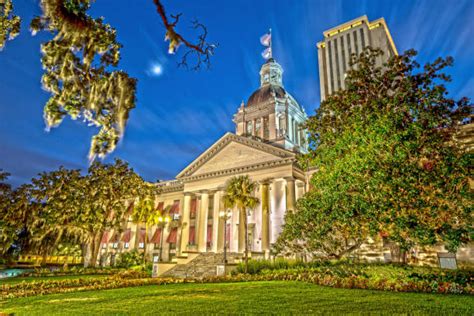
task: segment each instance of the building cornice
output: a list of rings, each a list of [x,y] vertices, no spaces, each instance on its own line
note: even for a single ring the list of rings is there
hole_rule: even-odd
[[[296,158],[292,157],[280,159],[259,163],[251,165],[233,168],[225,169],[217,171],[201,174],[193,176],[183,177],[182,180],[184,182],[191,182],[206,179],[232,175],[251,172],[252,171],[262,170],[275,167],[287,165],[294,165]]]
[[[228,144],[232,142],[239,143],[262,151],[276,156],[282,158],[295,158],[295,153],[289,151],[284,149],[280,148],[245,137],[236,135],[232,133],[226,133],[226,134],[196,159],[176,176],[177,179],[181,179],[188,178],[193,175],[193,173],[212,158]]]

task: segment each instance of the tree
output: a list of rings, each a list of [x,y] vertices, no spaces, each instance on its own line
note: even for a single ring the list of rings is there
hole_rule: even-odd
[[[80,217],[77,224],[88,234],[87,252],[89,255],[86,264],[95,266],[97,261],[101,239],[104,233],[112,229],[119,229],[124,218],[130,200],[141,199],[153,195],[155,187],[147,183],[130,168],[127,163],[120,160],[115,160],[114,164],[108,165],[94,162],[89,169],[84,184],[84,199],[81,206]]]
[[[36,253],[40,253],[44,255],[50,254],[59,244],[67,239],[71,239],[77,242],[85,242],[83,230],[76,225],[76,217],[81,207],[83,196],[83,177],[80,173],[80,170],[69,170],[61,167],[54,171],[41,173],[37,178],[32,179],[31,192],[31,197],[27,208],[29,208],[29,216],[31,220],[27,227],[30,244],[34,245]],[[38,207],[32,207],[35,203]]]
[[[224,204],[226,208],[232,208],[237,207],[240,215],[239,226],[239,246],[245,241],[245,245],[244,249],[245,255],[245,271],[247,274],[248,268],[248,217],[247,210],[252,209],[259,203],[259,199],[253,196],[256,187],[256,183],[251,181],[249,177],[247,175],[243,176],[237,176],[232,178],[227,182],[226,187],[225,194],[223,198]],[[244,225],[244,233],[242,236],[242,229],[240,225]]]
[[[6,41],[14,39],[19,33],[20,29],[20,23],[21,21],[19,17],[13,14],[13,5],[11,0],[5,0],[0,3],[0,52],[4,48]]]
[[[470,240],[473,230],[471,210],[472,200],[468,180],[472,175],[472,154],[461,149],[453,140],[453,136],[470,114],[469,101],[466,97],[456,101],[450,99],[443,83],[451,79],[441,71],[452,64],[452,58],[438,59],[421,70],[414,60],[415,52],[410,50],[403,55],[393,57],[382,67],[376,67],[375,60],[382,52],[368,48],[358,58],[352,57],[352,67],[346,79],[346,89],[333,94],[322,103],[315,116],[311,117],[307,123],[312,149],[302,162],[307,161],[318,170],[311,179],[312,190],[299,201],[297,211],[286,215],[284,231],[279,241],[281,248],[294,244],[309,244],[311,251],[317,249],[328,254],[324,243],[336,243],[339,238],[351,240],[345,247],[339,247],[341,254],[358,244],[368,235],[374,237],[380,234],[386,235],[405,252],[415,245],[432,245],[442,241],[450,251],[455,251],[461,244]]]
[[[144,242],[144,258],[146,262],[148,260],[147,245],[148,243],[149,229],[151,226],[161,224],[159,218],[163,215],[155,207],[155,202],[154,196],[145,196],[145,197],[135,202],[132,215],[132,221],[138,225],[145,222],[145,234],[146,236]],[[138,232],[140,228],[138,226],[137,230]],[[162,229],[162,235],[163,233],[163,227]]]
[[[45,72],[42,78],[43,89],[51,93],[51,97],[44,107],[44,117],[47,128],[57,127],[67,115],[73,119],[80,118],[88,124],[100,128],[98,133],[92,138],[89,157],[92,161],[97,157],[103,157],[113,151],[123,135],[130,112],[135,106],[136,79],[132,78],[124,71],[113,70],[119,64],[121,44],[117,42],[115,29],[104,22],[104,18],[92,18],[87,12],[94,0],[41,0],[42,15],[33,19],[29,25],[33,35],[40,31],[48,31],[53,35],[52,39],[42,45],[42,64]],[[176,30],[181,14],[168,16],[160,0],[152,0],[166,30],[165,38],[169,43],[169,53],[174,54],[182,44],[187,48],[179,64],[188,68],[187,58],[192,55],[196,56],[195,70],[200,69],[202,65],[210,66],[210,58],[214,53],[216,46],[207,42],[207,28],[196,20],[192,22],[193,29],[200,31],[197,41],[193,43],[185,38]],[[13,14],[13,0],[2,0],[0,4],[0,49],[3,48],[7,39],[12,39],[20,32],[20,17]]]
[[[12,192],[11,186],[6,182],[10,174],[0,169],[0,253],[3,254],[7,252],[12,244],[16,236],[16,231],[14,227],[12,227],[10,217],[8,216],[11,208]]]

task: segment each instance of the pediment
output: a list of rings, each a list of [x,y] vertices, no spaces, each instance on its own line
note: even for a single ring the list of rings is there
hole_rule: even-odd
[[[283,159],[295,157],[295,153],[255,140],[229,133],[227,133],[181,172],[176,178],[180,178],[199,175],[237,168],[241,168],[246,166],[275,161]]]

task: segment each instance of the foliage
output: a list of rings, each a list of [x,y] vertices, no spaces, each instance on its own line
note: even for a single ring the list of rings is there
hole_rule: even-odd
[[[20,18],[13,13],[13,5],[12,0],[2,0],[0,3],[0,52],[4,47],[7,40],[11,40],[15,38],[19,34],[20,30],[20,22],[21,22]]]
[[[143,253],[140,253],[137,249],[133,249],[132,251],[125,252],[121,254],[120,255],[117,261],[116,266],[122,268],[129,268],[133,266],[136,266],[144,264],[144,257]]]
[[[52,255],[59,256],[70,256],[79,257],[83,256],[81,246],[77,244],[66,243],[62,243],[57,246],[57,248],[53,251]]]
[[[225,194],[223,198],[225,208],[232,208],[236,207],[239,211],[240,217],[239,222],[244,224],[245,230],[243,239],[239,231],[239,246],[240,248],[243,241],[244,245],[246,270],[248,263],[248,218],[247,209],[252,209],[257,206],[259,202],[258,198],[254,197],[253,195],[256,188],[256,183],[251,181],[249,177],[247,175],[243,176],[236,176],[228,180],[226,185]]]
[[[282,259],[272,260],[249,260],[249,274],[254,275],[268,276],[273,279],[296,280],[314,282],[318,284],[339,287],[359,288],[402,291],[452,293],[474,293],[471,285],[474,280],[474,273],[473,269],[463,270],[447,270],[429,267],[416,267],[400,265],[390,265],[378,263],[367,263],[361,264],[343,260],[337,261],[320,261],[306,262]],[[241,263],[233,273],[235,277],[246,270]]]
[[[150,227],[156,225],[160,226],[163,231],[166,222],[160,222],[160,219],[163,220],[163,214],[155,208],[155,201],[154,196],[145,196],[145,197],[136,201],[133,206],[132,216],[131,214],[132,221],[138,225],[137,230],[140,231],[140,227],[138,226],[142,223],[145,223],[145,234],[146,238],[144,240],[144,260],[148,262],[148,248],[147,250],[149,231]]]
[[[107,71],[111,67],[117,67],[120,59],[120,45],[116,39],[116,31],[109,25],[104,23],[102,18],[95,19],[86,14],[91,4],[89,0],[41,0],[43,15],[32,20],[31,25],[32,32],[48,31],[54,35],[53,39],[43,44],[41,48],[43,55],[42,62],[45,73],[42,78],[43,88],[52,94],[44,109],[44,116],[47,128],[55,127],[60,124],[67,114],[73,119],[82,118],[87,124],[96,126],[100,128],[99,133],[92,138],[89,158],[93,160],[96,156],[103,157],[114,150],[123,133],[131,109],[135,108],[135,101],[136,79],[130,78],[124,71]]]
[[[97,156],[101,158],[113,151],[124,133],[130,111],[135,107],[135,97],[137,80],[121,70],[115,70],[119,62],[121,45],[117,40],[116,30],[110,25],[104,22],[104,17],[94,18],[87,13],[94,0],[40,0],[42,14],[31,21],[30,26],[33,36],[39,31],[49,31],[53,38],[41,46],[43,68],[45,72],[42,78],[43,88],[52,94],[44,108],[44,119],[48,130],[59,125],[67,115],[74,120],[79,119],[100,129],[92,138],[88,159],[94,160]],[[195,55],[197,61],[193,69],[199,69],[202,64],[210,66],[210,58],[214,53],[216,46],[207,42],[207,28],[197,21],[193,21],[193,28],[201,32],[196,43],[192,43],[175,30],[181,14],[168,16],[160,0],[153,0],[166,31],[166,40],[169,40],[169,52],[173,55],[181,44],[187,47],[180,64],[186,66],[188,56]],[[6,40],[15,38],[20,30],[20,18],[12,13],[13,7],[12,0],[2,0],[0,4],[0,50],[4,47]]]
[[[52,270],[49,268],[35,268],[34,271],[22,273],[20,278],[27,277],[41,277],[64,276],[74,276],[97,275],[110,275],[119,273],[122,269],[113,268],[109,267],[103,268],[94,268],[78,266],[73,266],[66,269],[61,269]]]
[[[277,250],[284,252],[300,252],[339,258],[356,249],[369,236],[386,235],[405,251],[416,245],[432,245],[442,241],[451,252],[472,238],[472,193],[469,188],[469,178],[472,174],[472,153],[465,152],[452,140],[462,121],[466,121],[471,112],[467,97],[456,101],[449,98],[443,82],[449,81],[449,77],[441,71],[452,64],[452,58],[438,59],[421,70],[414,60],[415,52],[409,51],[400,56],[394,56],[382,67],[376,67],[376,60],[382,52],[368,48],[357,59],[353,55],[353,66],[346,79],[346,88],[328,97],[307,123],[312,149],[302,160],[318,170],[312,175],[310,192],[298,201],[296,212],[287,213],[283,232],[277,244]]]
[[[81,175],[80,170],[69,170],[62,168],[55,171],[42,173],[29,184],[21,186],[13,192],[13,197],[4,213],[0,214],[0,219],[4,224],[1,242],[3,251],[9,248],[12,243],[18,241],[18,230],[24,232],[24,240],[28,243],[22,250],[32,249],[37,253],[46,255],[52,253],[60,243],[68,243],[84,246],[86,250],[85,257],[85,264],[95,266],[97,259],[101,239],[104,232],[113,229],[120,230],[131,200],[143,198],[157,193],[155,186],[147,183],[130,168],[127,163],[117,159],[113,164],[102,164],[96,161],[90,166],[87,175]]]
[[[66,293],[93,290],[99,290],[149,285],[158,285],[192,283],[250,282],[255,281],[301,281],[326,286],[340,288],[353,288],[402,292],[418,292],[452,294],[474,294],[474,290],[471,286],[472,279],[472,272],[468,275],[469,281],[465,282],[461,279],[453,280],[441,279],[437,280],[423,279],[392,279],[384,277],[378,278],[362,272],[362,268],[349,265],[336,265],[330,266],[322,266],[318,268],[309,268],[270,270],[265,270],[258,274],[253,275],[247,274],[239,274],[231,276],[217,277],[208,277],[201,279],[149,278],[143,272],[125,271],[109,277],[94,278],[35,281],[12,284],[3,284],[1,288],[1,298],[10,298],[60,293]]]

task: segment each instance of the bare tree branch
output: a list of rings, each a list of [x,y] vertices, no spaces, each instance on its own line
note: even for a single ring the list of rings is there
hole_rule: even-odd
[[[184,53],[178,65],[179,66],[189,69],[188,59],[191,55],[195,55],[196,61],[191,68],[193,70],[199,70],[204,64],[208,69],[210,66],[210,59],[218,45],[216,44],[207,43],[207,38],[208,32],[206,27],[197,20],[193,20],[191,27],[195,30],[200,31],[196,42],[192,43],[186,39],[179,33],[175,29],[183,13],[168,16],[163,5],[160,0],[153,0],[159,14],[166,29],[166,35],[165,40],[170,40],[169,49],[169,53],[174,54],[182,43],[187,49]]]

